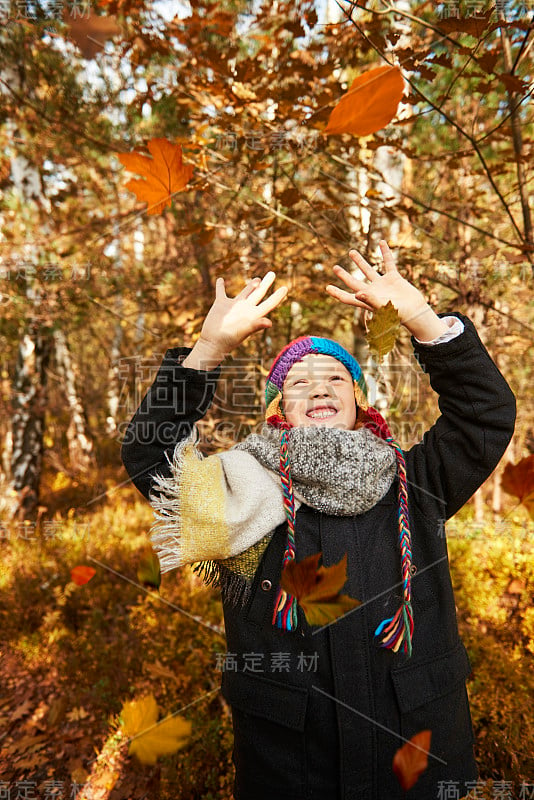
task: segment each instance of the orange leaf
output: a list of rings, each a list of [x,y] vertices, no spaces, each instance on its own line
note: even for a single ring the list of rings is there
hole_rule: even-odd
[[[407,742],[402,747],[396,751],[393,761],[393,770],[400,784],[404,791],[408,791],[417,781],[422,773],[426,770],[428,763],[428,755],[431,739],[431,730],[425,730],[416,734]]]
[[[349,596],[339,594],[347,579],[346,571],[347,555],[339,562],[329,567],[317,567],[322,553],[317,553],[306,558],[299,562],[292,561],[283,569],[281,577],[281,587],[289,594],[295,596],[305,615],[309,625],[322,625],[333,621],[360,604],[360,601]]]
[[[71,580],[76,584],[80,586],[85,584],[96,574],[96,570],[90,566],[75,566],[71,571]]]
[[[534,518],[534,455],[529,455],[521,460],[516,464],[508,463],[504,470],[502,480],[502,487],[505,492],[517,498],[525,507],[528,511],[531,517]]]
[[[126,188],[134,192],[139,200],[148,202],[147,214],[152,215],[162,212],[166,206],[171,206],[171,199],[174,193],[183,190],[193,175],[193,165],[183,164],[181,145],[174,144],[164,138],[154,138],[149,141],[147,146],[152,158],[136,152],[116,154],[120,161],[129,171],[142,175],[143,179],[132,179],[126,184]]]
[[[359,136],[366,136],[379,130],[387,125],[395,115],[404,90],[404,82],[399,67],[381,66],[369,70],[356,78],[348,91],[340,100],[333,110],[323,134],[352,133]]]

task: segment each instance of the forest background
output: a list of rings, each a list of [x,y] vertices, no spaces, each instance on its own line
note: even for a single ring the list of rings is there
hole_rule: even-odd
[[[477,797],[534,798],[534,609],[534,558],[531,495],[534,411],[531,392],[533,227],[529,197],[533,178],[533,3],[525,2],[374,0],[350,2],[189,2],[10,0],[0,3],[0,181],[1,414],[0,731],[0,789],[2,797],[231,798],[231,730],[229,710],[218,689],[224,644],[220,595],[186,567],[159,580],[148,537],[151,509],[129,481],[118,454],[124,432],[169,346],[192,345],[214,297],[215,279],[224,276],[228,293],[237,293],[246,279],[272,269],[291,292],[267,331],[254,336],[226,360],[214,405],[200,427],[205,453],[233,445],[262,421],[262,383],[274,354],[293,336],[310,333],[337,337],[364,363],[376,403],[405,449],[417,442],[439,414],[436,399],[415,359],[405,330],[380,365],[367,352],[365,313],[334,302],[324,291],[336,262],[355,271],[347,251],[353,247],[378,266],[377,242],[387,238],[402,274],[421,288],[437,312],[459,311],[469,316],[519,401],[515,435],[498,469],[447,527],[460,626],[474,668],[469,683],[481,777]],[[371,132],[323,133],[333,108],[358,76],[383,64],[401,68],[406,94],[390,122]],[[160,710],[190,724],[181,749],[143,765],[132,755],[124,715],[125,703],[153,694]],[[132,178],[118,156],[135,151],[148,155],[155,138],[180,146],[185,177],[164,205],[141,203],[125,184]],[[366,90],[364,117],[386,102],[379,82]],[[515,495],[503,475],[507,465],[516,466]]]

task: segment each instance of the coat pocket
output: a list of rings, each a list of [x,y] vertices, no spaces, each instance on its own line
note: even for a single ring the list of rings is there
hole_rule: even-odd
[[[275,681],[250,673],[228,671],[223,673],[221,690],[232,709],[234,740],[233,760],[236,770],[236,785],[240,794],[269,789],[277,792],[277,797],[298,797],[304,794],[305,776],[305,722],[308,699],[308,689]]]
[[[456,755],[472,747],[474,737],[465,682],[471,670],[469,659],[463,643],[459,642],[455,648],[436,658],[419,664],[411,664],[391,671],[391,675],[401,716],[401,734],[406,740],[422,730],[431,730],[432,734],[428,766],[431,767],[444,762]]]

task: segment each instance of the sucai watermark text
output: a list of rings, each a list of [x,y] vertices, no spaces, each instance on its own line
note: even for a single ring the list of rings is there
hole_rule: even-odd
[[[301,652],[297,654],[280,651],[273,651],[268,653],[252,652],[239,654],[230,652],[217,653],[215,667],[216,671],[229,672],[278,673],[291,671],[310,672],[316,672],[318,667],[318,652],[308,653]]]
[[[91,11],[91,3],[87,0],[46,0],[46,4],[39,6],[41,12],[38,16],[36,7],[24,0],[0,0],[0,22],[11,20],[15,21],[24,19],[34,22],[38,22],[63,19],[66,14],[73,19],[80,18],[89,18]]]
[[[474,800],[487,798],[494,800],[534,800],[534,783],[524,781],[518,785],[517,793],[514,793],[514,782],[508,781],[476,779],[465,783],[465,790],[461,788],[458,781],[439,781],[438,786],[438,792],[435,800],[460,800],[466,796],[465,792],[468,792],[469,800]]]
[[[487,13],[488,7],[486,0],[445,0],[440,0],[437,10],[437,16],[441,19],[449,19],[484,18]],[[534,5],[533,0],[512,0],[495,0],[495,6],[492,10],[492,17],[501,17],[508,21],[525,17],[532,12]]]
[[[10,783],[0,780],[0,800],[74,800],[81,799],[82,793],[84,800],[91,800],[95,797],[92,787],[86,784],[81,784],[75,781],[65,782],[67,781],[49,779],[41,783],[33,780],[21,779]]]
[[[90,529],[90,522],[77,520],[69,521],[40,519],[39,522],[27,520],[7,523],[0,521],[0,543],[18,540],[31,541],[48,541],[63,538],[77,538],[84,541],[88,538]]]
[[[70,265],[67,269],[58,262],[50,261],[40,264],[36,264],[29,259],[21,258],[13,258],[0,261],[0,280],[31,280],[38,279],[44,282],[52,282],[66,280],[78,282],[90,279],[93,264],[89,261],[78,264]]]

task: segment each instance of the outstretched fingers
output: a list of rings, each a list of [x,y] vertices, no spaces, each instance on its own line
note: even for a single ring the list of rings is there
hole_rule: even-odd
[[[225,283],[224,278],[218,277],[216,281],[215,288],[215,300],[223,299],[227,298],[225,287]]]
[[[365,293],[363,290],[359,290],[354,293],[349,292],[336,286],[330,284],[326,286],[326,291],[334,298],[348,305],[359,307],[373,312],[373,307],[363,299],[365,297]]]
[[[257,312],[264,316],[276,308],[285,298],[288,292],[288,287],[282,286],[257,306]]]
[[[256,286],[249,296],[252,301],[256,303],[263,299],[263,298],[276,279],[276,275],[274,271],[270,271],[266,273],[266,274]]]
[[[372,280],[379,276],[378,275],[377,271],[370,265],[368,263],[358,251],[353,249],[348,252],[350,257],[368,279]]]
[[[260,284],[261,280],[258,276],[249,280],[241,291],[237,294],[235,299],[247,299],[257,288]]]
[[[393,256],[386,241],[381,239],[379,243],[384,263],[385,273],[389,272],[396,271],[396,266],[394,261]]]

